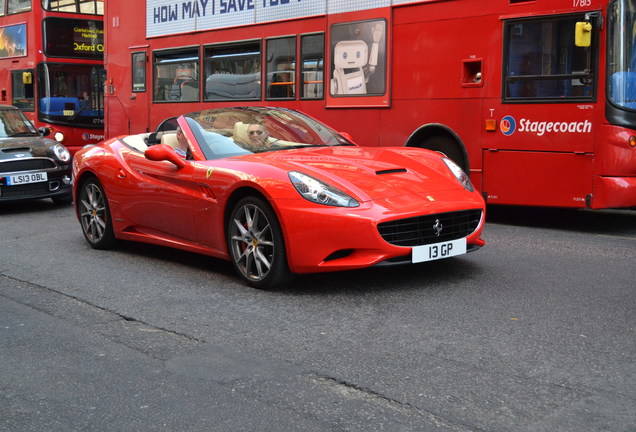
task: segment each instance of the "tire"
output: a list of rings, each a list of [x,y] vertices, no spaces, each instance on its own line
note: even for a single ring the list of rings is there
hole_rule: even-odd
[[[81,225],[84,236],[90,245],[96,249],[108,249],[114,246],[116,240],[114,234],[110,212],[107,198],[103,188],[99,181],[95,178],[90,178],[83,183],[80,189],[77,205],[79,212]]]
[[[234,207],[230,216],[226,235],[230,257],[236,271],[239,275],[249,286],[260,289],[269,289],[287,284],[292,277],[288,267],[284,240],[281,228],[275,213],[264,199],[257,197],[247,197],[240,200]]]

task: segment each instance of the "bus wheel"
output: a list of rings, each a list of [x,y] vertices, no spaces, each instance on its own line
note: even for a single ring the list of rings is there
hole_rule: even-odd
[[[459,144],[450,137],[442,135],[436,135],[428,138],[419,145],[419,147],[431,150],[439,153],[449,158],[459,165],[465,172],[468,172],[467,162]]]

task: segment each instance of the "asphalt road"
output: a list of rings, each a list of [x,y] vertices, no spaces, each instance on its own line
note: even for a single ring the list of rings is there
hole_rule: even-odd
[[[94,251],[85,243],[71,207],[58,207],[46,200],[19,204],[0,204],[0,431],[626,431],[636,431],[636,270],[636,211],[583,211],[489,207],[489,222],[485,230],[486,248],[466,256],[418,265],[299,277],[292,288],[266,293],[242,285],[228,262],[157,247],[127,243],[112,251]]]

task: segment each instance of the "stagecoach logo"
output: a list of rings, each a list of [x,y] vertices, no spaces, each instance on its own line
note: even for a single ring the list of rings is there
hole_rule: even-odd
[[[500,129],[504,135],[508,136],[512,135],[515,131],[516,129],[516,123],[515,119],[511,116],[506,116],[501,120],[500,125]]]
[[[86,133],[82,133],[82,138],[84,141],[93,140],[99,141],[104,139],[104,135],[98,135]]]
[[[433,230],[435,231],[435,235],[438,237],[439,237],[443,229],[443,226],[439,219],[436,219],[434,224],[433,225]]]
[[[530,133],[538,136],[542,136],[546,134],[559,133],[591,133],[592,129],[592,124],[590,120],[580,121],[536,121],[524,118],[517,123],[514,117],[507,115],[500,121],[500,130],[505,136],[509,136],[516,132],[523,133]]]

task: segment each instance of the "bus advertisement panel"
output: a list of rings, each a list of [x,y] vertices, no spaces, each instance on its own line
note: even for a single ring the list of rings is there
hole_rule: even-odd
[[[302,110],[351,135],[362,146],[417,146],[445,153],[465,169],[490,204],[601,208],[636,207],[636,6],[632,0],[373,0],[366,1],[334,0],[149,0],[137,3],[109,0],[106,12],[106,136],[152,130],[164,118],[210,106],[249,105],[275,105]],[[145,16],[145,27],[139,25],[138,16]]]
[[[104,45],[103,14],[103,0],[84,1],[72,0],[62,2],[45,0],[36,2],[2,2],[0,17],[0,103],[17,106],[39,127],[46,127],[50,132],[50,137],[63,143],[73,153],[84,145],[95,143],[104,138],[103,127],[104,117],[103,84],[106,76],[103,67]]]

